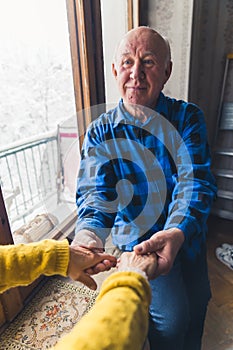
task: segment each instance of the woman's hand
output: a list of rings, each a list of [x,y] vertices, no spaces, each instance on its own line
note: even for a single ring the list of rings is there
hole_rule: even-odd
[[[78,245],[72,245],[69,247],[70,253],[70,258],[67,272],[68,276],[74,280],[79,281],[86,285],[88,287],[95,290],[97,287],[96,283],[88,271],[92,271],[96,266],[100,267],[97,269],[105,271],[107,268],[108,270],[112,267],[116,266],[117,261],[115,257],[109,254],[104,253],[100,252],[94,252],[88,248],[82,247]]]

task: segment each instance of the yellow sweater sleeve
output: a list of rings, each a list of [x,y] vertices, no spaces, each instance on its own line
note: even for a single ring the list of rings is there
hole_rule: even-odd
[[[70,333],[62,338],[53,349],[56,350],[72,350],[76,349],[83,350],[142,350],[143,345],[147,336],[148,328],[148,312],[151,296],[149,284],[144,277],[135,272],[116,272],[108,277],[103,284],[99,295],[94,306],[88,314],[83,317]]]
[[[41,275],[53,275],[58,274],[66,276],[69,262],[69,246],[67,240],[58,241],[49,239],[27,244],[9,245],[0,246],[0,293],[12,287],[15,287],[21,285],[28,285]]]

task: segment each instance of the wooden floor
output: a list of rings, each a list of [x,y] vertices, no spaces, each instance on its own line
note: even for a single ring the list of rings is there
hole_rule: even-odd
[[[207,243],[208,251],[208,256],[209,274],[212,291],[212,298],[209,304],[205,326],[202,350],[233,350],[233,271],[218,260],[215,255],[215,249],[223,243],[233,244],[233,221],[220,219],[212,216],[209,221],[209,230]]]

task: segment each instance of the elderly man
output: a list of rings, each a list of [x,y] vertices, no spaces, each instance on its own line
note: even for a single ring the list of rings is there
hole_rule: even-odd
[[[139,27],[128,32],[118,45],[112,66],[112,70],[122,98],[117,107],[103,114],[89,127],[84,142],[77,189],[78,220],[76,230],[75,242],[91,249],[103,249],[107,237],[111,232],[113,244],[123,251],[134,251],[138,254],[155,252],[157,256],[156,279],[150,281],[152,292],[152,300],[150,308],[150,323],[149,338],[151,349],[167,350],[176,349],[200,349],[203,328],[207,305],[211,294],[208,279],[205,242],[206,232],[206,222],[216,190],[215,182],[210,170],[210,159],[203,113],[196,105],[167,97],[161,92],[172,72],[172,64],[169,44],[159,33],[148,27]],[[93,274],[105,269],[103,265],[97,265],[93,268],[88,269],[88,273]]]

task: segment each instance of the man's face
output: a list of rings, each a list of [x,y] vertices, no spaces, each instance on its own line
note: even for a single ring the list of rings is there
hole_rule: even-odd
[[[171,63],[169,57],[169,53],[167,45],[162,38],[146,28],[138,28],[138,29],[128,33],[119,46],[117,53],[115,62],[112,67],[113,73],[116,79],[121,96],[123,99],[124,104],[135,104],[145,106],[151,108],[155,107],[159,94],[171,73]]]

